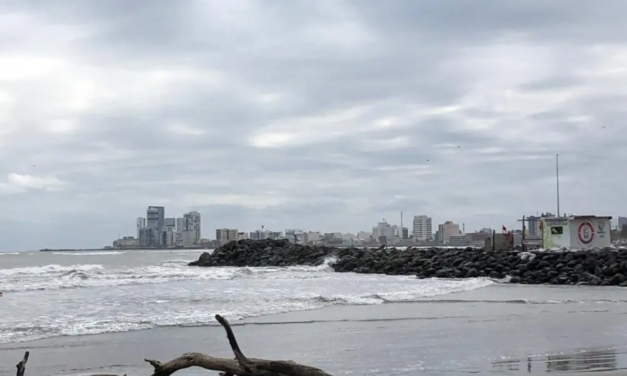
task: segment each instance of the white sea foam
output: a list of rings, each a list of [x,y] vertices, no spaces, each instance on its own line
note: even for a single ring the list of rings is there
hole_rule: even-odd
[[[73,252],[51,252],[51,254],[69,256],[96,256],[111,255],[111,256],[124,254],[127,252],[125,251],[95,251],[77,252],[71,251]]]
[[[369,305],[411,301],[481,288],[495,283],[485,278],[459,280],[417,279],[412,276],[387,276],[332,272],[330,265],[334,260],[328,258],[321,266],[311,267],[297,266],[293,267],[241,268],[196,268],[187,266],[188,259],[164,256],[156,265],[129,267],[113,267],[97,264],[53,265],[0,269],[0,287],[5,293],[1,302],[3,315],[0,315],[0,342],[16,342],[58,336],[93,334],[145,329],[163,326],[193,326],[214,324],[214,315],[219,312],[234,321],[245,318],[295,311],[317,309],[331,305]]]
[[[315,267],[298,266],[283,268],[276,267],[256,268],[239,268],[233,267],[211,268],[196,268],[188,267],[189,259],[175,259],[163,261],[160,266],[146,266],[133,268],[113,269],[105,269],[101,264],[79,264],[67,266],[53,265],[7,269],[0,269],[0,281],[5,292],[13,292],[39,290],[51,290],[93,287],[110,287],[141,284],[155,284],[189,280],[228,280],[232,279],[283,278],[281,272],[296,273],[328,272],[332,270],[329,264],[336,260],[330,257],[322,265]]]

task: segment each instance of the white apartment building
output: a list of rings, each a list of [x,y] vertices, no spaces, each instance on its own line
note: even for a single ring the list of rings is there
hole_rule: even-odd
[[[451,242],[452,237],[457,237],[461,235],[461,233],[459,225],[454,223],[451,221],[447,221],[443,224],[438,225],[438,241],[445,243]]]
[[[197,246],[198,244],[195,236],[195,232],[191,231],[186,231],[182,232],[182,244],[184,248],[188,248]]]
[[[183,215],[184,222],[184,233],[191,233],[191,235],[184,234],[184,243],[189,243],[190,236],[193,240],[193,244],[198,245],[200,244],[201,234],[201,219],[200,212],[192,211]],[[185,241],[187,238],[187,242]]]
[[[308,244],[311,243],[315,243],[321,240],[321,234],[318,232],[314,232],[310,231],[305,233],[304,234],[304,243]]]
[[[421,241],[433,240],[432,218],[425,215],[419,215],[414,217],[413,222],[413,230],[412,232],[414,239]]]
[[[160,239],[160,243],[158,244],[164,247],[171,247],[176,245],[176,238],[175,234],[176,234],[173,227],[164,227],[161,231]]]
[[[270,237],[270,232],[266,230],[255,230],[255,231],[249,233],[249,238],[253,240],[259,240],[266,239]]]
[[[113,242],[113,247],[116,248],[129,248],[136,247],[137,245],[137,239],[133,237],[124,237],[122,238],[117,240]]]
[[[374,239],[378,241],[381,237],[385,237],[388,242],[389,242],[393,241],[395,237],[394,228],[393,226],[386,222],[379,222],[376,227],[373,228],[372,233]]]
[[[352,241],[356,240],[356,235],[355,235],[351,233],[345,233],[343,234],[342,235],[342,239],[345,241]]]
[[[137,218],[136,226],[137,228],[137,239],[141,238],[140,237],[140,230],[144,228],[146,228],[146,218],[142,217],[141,217]]]
[[[239,236],[238,230],[236,229],[230,229],[224,228],[222,229],[216,229],[216,240],[218,240],[221,244],[225,244],[229,242],[234,240],[238,240]]]

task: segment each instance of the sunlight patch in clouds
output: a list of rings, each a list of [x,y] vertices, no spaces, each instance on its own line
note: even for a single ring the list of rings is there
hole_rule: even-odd
[[[56,176],[37,176],[25,174],[9,173],[6,178],[7,183],[0,183],[0,193],[11,194],[26,192],[31,189],[37,189],[55,191],[63,190],[66,187],[67,183],[58,179]]]

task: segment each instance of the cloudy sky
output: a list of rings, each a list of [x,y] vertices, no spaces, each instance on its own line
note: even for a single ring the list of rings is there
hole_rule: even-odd
[[[307,230],[355,232],[369,229],[383,218],[398,224],[402,210],[407,225],[413,215],[430,214],[436,224],[448,220],[466,224],[466,230],[514,225],[518,217],[556,209],[555,154],[560,153],[562,211],[579,214],[626,215],[627,109],[627,2],[563,0],[496,1],[488,0],[415,1],[411,0],[244,1],[3,0],[0,9],[0,250],[101,246],[121,235],[135,235],[135,218],[145,215],[147,205],[165,205],[167,218],[195,209],[203,215],[203,237],[214,237],[217,226],[243,230],[299,228]]]

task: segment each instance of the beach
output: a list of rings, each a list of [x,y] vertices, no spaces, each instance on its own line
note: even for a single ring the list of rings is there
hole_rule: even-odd
[[[148,375],[152,369],[143,359],[169,360],[189,351],[204,352],[215,356],[232,357],[223,329],[212,318],[218,312],[230,320],[243,350],[250,357],[292,360],[318,367],[336,375],[443,375],[472,373],[539,374],[558,372],[605,371],[610,374],[627,367],[627,299],[624,289],[612,287],[561,287],[512,285],[481,279],[462,281],[413,281],[404,277],[343,275],[320,268],[289,268],[260,271],[245,268],[208,271],[174,264],[173,260],[193,259],[196,254],[63,256],[13,256],[12,265],[0,259],[0,284],[10,287],[0,302],[0,339],[0,374],[13,374],[15,365],[27,350],[31,352],[27,375],[79,375],[109,373]],[[181,375],[209,374],[203,369],[187,369]],[[20,288],[14,283],[18,276],[33,289]],[[44,280],[36,276],[30,267],[49,274]],[[79,276],[66,270],[60,271],[64,266],[84,271]],[[119,277],[146,273],[135,281]],[[50,273],[59,275],[53,285]]]

